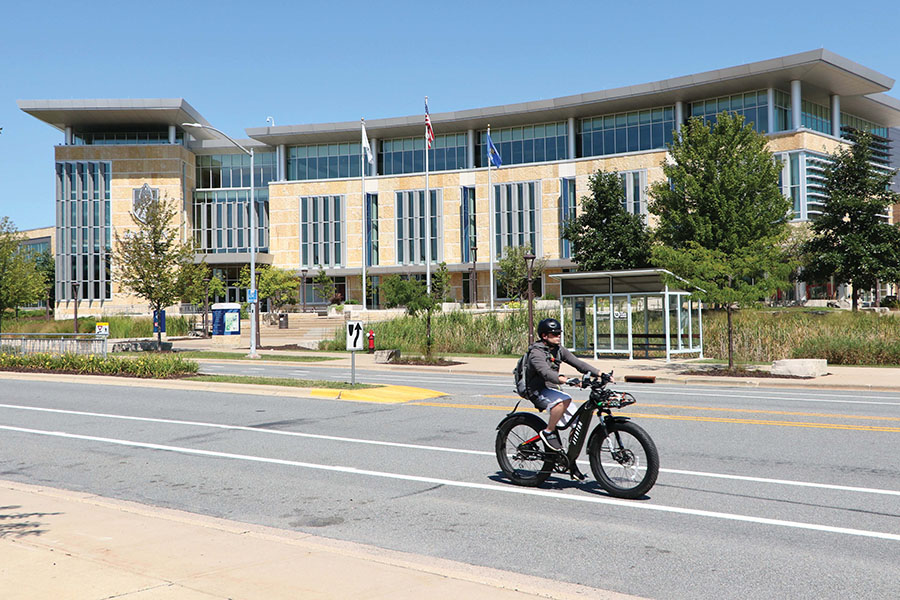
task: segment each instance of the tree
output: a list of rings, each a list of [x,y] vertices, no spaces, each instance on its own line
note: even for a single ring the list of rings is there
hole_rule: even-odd
[[[450,275],[445,262],[441,262],[431,278],[432,290],[428,292],[425,280],[403,278],[398,275],[389,276],[382,281],[381,288],[385,305],[389,308],[400,306],[404,306],[411,317],[424,313],[426,328],[426,357],[430,359],[432,355],[433,344],[432,327],[432,315],[440,306],[449,291]]]
[[[208,297],[224,296],[227,288],[219,276],[211,276],[211,270],[205,262],[188,264],[180,271],[178,282],[178,295],[182,301],[203,307],[204,315],[204,335],[206,335],[207,314],[209,310],[207,303]]]
[[[48,310],[52,308],[55,304],[56,297],[55,286],[56,275],[55,270],[55,258],[49,249],[40,253],[35,256],[36,267],[43,277],[44,287],[42,298],[48,300]]]
[[[25,236],[18,231],[14,224],[9,218],[4,216],[0,220],[0,331],[2,331],[2,316],[7,309],[34,303],[45,296],[46,282],[44,276],[39,269],[33,255],[23,250],[21,243],[25,240]]]
[[[681,137],[675,139],[669,149],[672,161],[662,164],[668,181],[652,184],[650,212],[660,217],[652,257],[654,264],[667,269],[702,291],[697,294],[704,301],[723,305],[727,314],[729,347],[728,354],[729,369],[733,369],[733,311],[738,307],[755,304],[786,285],[791,268],[782,248],[788,234],[787,218],[791,203],[781,192],[778,182],[779,169],[766,147],[766,138],[743,123],[743,116],[722,112],[712,127],[694,117],[681,130]]]
[[[335,292],[336,288],[333,279],[327,275],[324,269],[320,265],[318,274],[313,278],[313,287],[316,294],[328,303],[332,303],[335,298]]]
[[[839,283],[852,284],[852,310],[858,310],[859,290],[875,288],[878,279],[900,281],[900,229],[895,225],[889,224],[883,216],[893,204],[900,203],[900,195],[889,190],[890,182],[895,173],[876,168],[872,162],[872,135],[860,131],[850,148],[840,148],[830,156],[830,163],[826,168],[825,193],[826,197],[821,216],[811,223],[812,237],[803,246],[805,256],[804,277],[809,280],[823,280],[832,277]]]
[[[272,300],[275,310],[279,311],[284,305],[291,302],[300,285],[299,278],[294,272],[274,267],[264,265],[257,268],[258,286],[258,292],[260,299],[267,298]],[[250,277],[250,269],[245,264],[240,273],[240,285],[249,289]]]
[[[173,223],[177,214],[175,207],[164,199],[155,201],[149,197],[142,197],[140,203],[130,215],[138,229],[115,234],[114,263],[114,277],[124,289],[147,301],[153,311],[160,311],[176,302],[179,297],[179,280],[185,280],[181,272],[193,264],[193,252],[191,246],[181,242],[178,229]],[[134,215],[143,215],[144,219],[140,220]],[[161,330],[157,335],[161,344]]]
[[[569,240],[572,245],[572,258],[581,271],[598,271],[642,268],[650,265],[650,234],[642,216],[627,213],[622,202],[625,192],[620,175],[616,172],[605,172],[599,169],[589,180],[591,194],[581,199],[581,210],[577,216],[563,223],[563,237]]]
[[[498,284],[505,290],[507,297],[516,299],[526,297],[528,292],[528,277],[527,266],[524,256],[532,251],[531,245],[515,247],[509,246],[504,249],[503,255],[498,262],[499,269],[497,275]],[[532,270],[533,279],[539,279],[546,263],[543,259],[536,258],[533,263]]]

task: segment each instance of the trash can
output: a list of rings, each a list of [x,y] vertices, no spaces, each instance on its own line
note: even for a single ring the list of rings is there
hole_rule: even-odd
[[[278,329],[288,329],[288,313],[279,314],[278,321]]]

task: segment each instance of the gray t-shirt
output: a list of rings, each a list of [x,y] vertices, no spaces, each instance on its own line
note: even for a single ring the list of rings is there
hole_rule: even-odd
[[[528,359],[528,374],[527,381],[529,390],[536,392],[544,388],[559,389],[559,371],[561,363],[569,364],[582,373],[590,373],[594,376],[600,376],[599,371],[587,363],[574,356],[569,350],[562,346],[549,344],[543,340],[534,344],[529,348]]]

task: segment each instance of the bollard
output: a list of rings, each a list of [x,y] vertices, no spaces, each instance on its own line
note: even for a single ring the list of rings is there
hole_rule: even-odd
[[[372,354],[375,350],[375,337],[374,330],[370,329],[367,336],[368,338],[368,353]]]

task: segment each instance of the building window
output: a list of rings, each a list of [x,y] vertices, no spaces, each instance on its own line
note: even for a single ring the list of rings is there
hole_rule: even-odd
[[[291,146],[287,148],[287,180],[313,180],[320,179],[353,178],[361,176],[361,142],[346,142],[340,143],[325,144],[302,146]],[[371,167],[366,163],[366,175],[372,175]]]
[[[578,138],[580,157],[595,156],[662,148],[671,143],[675,127],[674,114],[674,107],[670,106],[648,110],[608,115],[580,120]]]
[[[111,162],[56,162],[56,172],[57,237],[56,258],[56,299],[69,300],[73,299],[72,283],[79,283],[78,298],[88,300],[106,300],[111,298],[110,250],[111,245],[110,208]]]
[[[366,225],[366,262],[367,266],[379,265],[379,233],[378,194],[366,194],[366,215],[365,219]]]
[[[568,159],[568,126],[566,121],[550,123],[497,129],[491,131],[492,140],[501,156],[504,165],[509,165],[549,161],[564,160]],[[479,131],[477,138],[476,156],[480,159],[478,166],[487,167],[486,131]]]
[[[394,175],[423,172],[425,171],[424,137],[414,137],[386,140],[382,141],[379,156],[379,163],[382,175]],[[461,170],[467,168],[467,135],[463,134],[455,134],[436,135],[433,146],[429,151],[429,171]]]
[[[619,174],[622,182],[624,194],[622,201],[623,207],[627,213],[646,217],[648,213],[646,197],[647,179],[647,170],[637,170],[639,171],[620,172]]]
[[[345,237],[344,222],[345,211],[344,196],[336,195],[334,196],[313,196],[300,198],[300,266],[309,268],[320,267],[338,267],[345,265],[344,252],[345,248],[343,241]]]
[[[690,109],[689,116],[698,117],[710,124],[714,124],[718,114],[725,111],[743,115],[745,124],[752,124],[755,130],[760,133],[769,132],[768,115],[768,98],[766,89],[751,92],[715,98],[690,103]]]
[[[518,247],[529,246],[536,254],[540,254],[540,182],[522,182],[520,183],[500,184],[494,185],[494,221],[495,251],[496,257],[501,257],[507,247]]]
[[[882,126],[867,120],[842,112],[841,115],[842,137],[849,138],[853,130],[863,131],[867,131],[877,136],[884,138],[888,138],[888,127]]]
[[[425,243],[426,231],[425,190],[397,191],[395,199],[397,264],[426,264],[426,248]],[[441,190],[431,189],[430,194],[430,226],[429,236],[431,244],[431,263],[440,263],[439,251],[442,246],[440,242],[441,222]]]
[[[779,90],[774,90],[774,114],[775,122],[773,131],[787,131],[792,129],[792,117],[791,98],[789,94]]]
[[[779,177],[782,193],[792,201],[793,221],[804,221],[816,218],[821,215],[827,198],[825,190],[826,172],[829,162],[826,156],[805,151],[792,152],[778,154],[774,157],[782,162],[782,169]]]
[[[250,156],[246,154],[198,155],[196,159],[196,189],[245,188],[250,188]],[[254,187],[264,187],[276,178],[276,154],[271,152],[255,153],[254,160],[255,178]]]
[[[169,137],[168,126],[144,130],[102,131],[93,132],[81,131],[73,131],[72,140],[72,145],[134,145],[169,144]],[[176,128],[175,144],[184,145],[184,132]]]
[[[802,127],[830,135],[832,133],[831,112],[829,107],[813,103],[806,100],[801,100],[801,114],[802,118],[801,123]]]
[[[225,190],[195,191],[192,210],[193,222],[193,238],[196,250],[202,253],[242,253],[249,252],[251,223],[249,209],[249,189],[243,190]],[[269,208],[267,188],[255,188],[257,229],[256,252],[268,252],[269,238]]]
[[[463,187],[461,191],[460,214],[460,224],[461,262],[465,263],[473,261],[471,249],[477,246],[477,237],[476,200],[474,187]]]
[[[576,214],[576,197],[575,178],[562,178],[560,181],[560,203],[559,224],[560,258],[571,258],[572,247],[571,242],[563,237],[563,230],[567,222],[575,218]]]

